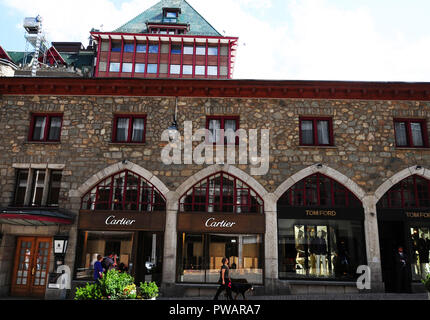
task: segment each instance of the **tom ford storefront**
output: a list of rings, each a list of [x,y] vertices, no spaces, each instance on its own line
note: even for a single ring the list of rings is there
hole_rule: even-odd
[[[278,202],[278,255],[279,279],[325,280],[352,281],[357,277],[356,272],[357,266],[366,264],[366,247],[364,237],[364,211],[361,202],[346,188],[334,180],[322,174],[317,173],[309,176],[298,182],[282,195]]]
[[[82,197],[81,207],[78,224],[78,240],[76,253],[75,280],[87,281],[93,279],[94,263],[98,255],[106,256],[112,253],[116,254],[118,267],[129,271],[135,278],[137,282],[144,281],[155,281],[161,284],[164,231],[165,223],[165,198],[149,181],[132,171],[124,170],[109,177],[100,182]]]
[[[221,261],[224,256],[229,259],[232,279],[255,284],[263,284],[264,274],[264,247],[265,219],[262,199],[254,190],[241,180],[224,172],[219,172],[204,179],[192,187],[181,197],[177,222],[177,258],[176,283],[213,284],[218,283]]]

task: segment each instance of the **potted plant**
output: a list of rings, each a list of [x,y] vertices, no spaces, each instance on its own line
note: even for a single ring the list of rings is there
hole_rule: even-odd
[[[85,287],[80,287],[76,289],[75,296],[74,300],[98,300],[103,299],[103,295],[100,286],[94,283],[92,284],[87,283]]]
[[[427,276],[425,278],[421,280],[427,290],[428,296],[429,301],[430,299],[430,274],[427,274]]]
[[[158,287],[155,282],[146,282],[142,283],[141,281],[139,289],[141,298],[147,300],[155,300],[158,295],[159,289],[158,291]]]
[[[129,299],[137,299],[137,289],[134,283],[134,278],[127,273],[111,269],[100,279],[98,284],[94,283],[90,284],[88,282],[85,287],[77,288],[75,294],[75,300],[101,300],[106,299],[110,300]]]

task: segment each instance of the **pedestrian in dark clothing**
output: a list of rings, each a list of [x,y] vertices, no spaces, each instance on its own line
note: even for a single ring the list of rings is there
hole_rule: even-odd
[[[409,288],[408,269],[407,270],[408,263],[408,259],[407,255],[403,252],[403,247],[400,246],[395,254],[395,259],[396,281],[396,290],[398,293],[405,292],[410,292]]]
[[[108,256],[103,258],[102,265],[105,270],[106,274],[109,270],[116,268],[117,264],[116,261],[117,255],[114,253],[112,253]]]
[[[214,298],[214,300],[218,300],[218,296],[222,291],[226,290],[227,296],[229,300],[233,300],[232,296],[231,285],[231,281],[229,273],[228,260],[225,256],[222,260],[223,265],[222,266],[220,272],[220,280],[219,278],[220,285],[218,289]]]
[[[101,255],[97,255],[97,260],[94,264],[94,279],[96,283],[99,283],[99,281],[103,276],[103,271],[102,262],[103,258]]]

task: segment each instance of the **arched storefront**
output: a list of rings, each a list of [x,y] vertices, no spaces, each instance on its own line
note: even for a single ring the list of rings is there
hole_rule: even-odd
[[[90,280],[93,276],[93,265],[98,255],[106,256],[114,252],[118,257],[117,265],[126,268],[135,278],[137,282],[144,281],[154,281],[161,282],[166,203],[164,195],[148,179],[130,170],[126,169],[115,173],[103,179],[89,189],[81,198],[81,207],[78,225],[78,238],[75,265],[75,280]]]
[[[208,176],[195,184],[180,197],[177,225],[177,236],[176,283],[217,283],[219,278],[219,270],[222,264],[220,260],[224,257],[229,258],[232,279],[246,281],[255,284],[263,284],[264,274],[264,241],[265,223],[263,199],[257,192],[242,180],[228,173],[221,171]]]
[[[366,251],[364,233],[364,211],[361,201],[343,185],[331,178],[321,173],[314,173],[297,182],[282,194],[277,203],[278,231],[278,273],[280,279],[325,280],[340,280],[349,281],[356,278],[356,269],[358,265],[366,264]]]
[[[395,254],[399,246],[403,247],[407,257],[407,264],[408,280],[418,284],[421,278],[426,276],[430,271],[429,259],[430,241],[430,180],[418,175],[411,175],[391,187],[379,200],[377,204],[377,211],[381,252],[381,259],[383,275],[386,291],[393,292],[398,290],[396,283],[398,277],[395,264]],[[412,288],[406,288],[407,291]]]

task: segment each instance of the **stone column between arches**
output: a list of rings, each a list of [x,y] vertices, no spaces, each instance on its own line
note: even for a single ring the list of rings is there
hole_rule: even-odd
[[[278,273],[278,238],[277,215],[277,197],[272,193],[268,193],[263,198],[264,202],[265,222],[266,224],[264,238],[264,256],[265,260],[264,267],[264,292],[268,294],[275,294],[279,292]]]
[[[168,295],[174,295],[175,290],[176,274],[177,245],[177,217],[179,202],[179,196],[177,192],[173,191],[169,191],[166,195],[166,217],[164,235],[163,265],[162,276],[162,290]]]
[[[385,292],[384,285],[382,275],[381,258],[380,251],[379,236],[377,216],[376,205],[377,201],[375,195],[366,195],[361,199],[363,204],[364,212],[364,228],[366,249],[367,259],[367,263],[370,268],[371,272],[371,276],[370,291],[375,292]]]

